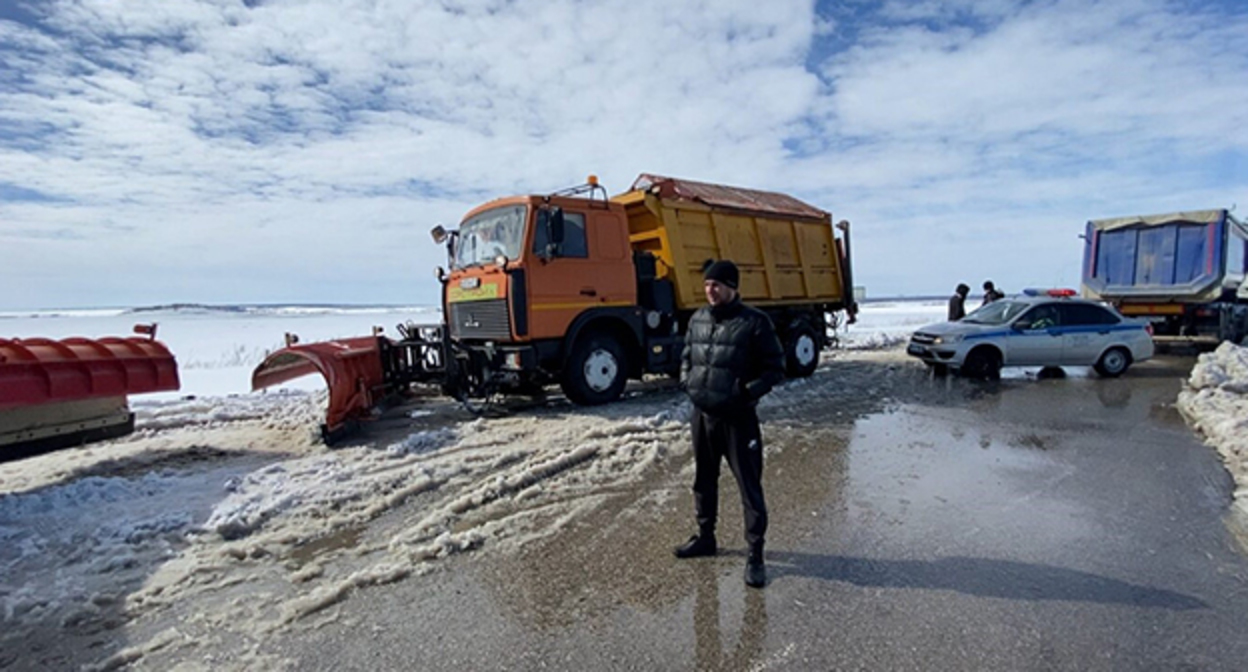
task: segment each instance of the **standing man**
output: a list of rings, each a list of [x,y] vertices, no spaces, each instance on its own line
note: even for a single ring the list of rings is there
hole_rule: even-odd
[[[757,402],[784,378],[784,354],[771,321],[764,312],[743,304],[738,293],[739,271],[731,261],[721,260],[709,265],[704,272],[704,289],[709,305],[699,309],[689,321],[682,357],[681,384],[694,405],[691,423],[695,465],[694,500],[699,532],[673,551],[678,559],[713,555],[718,551],[714,532],[717,518],[720,463],[725,457],[735,477],[743,503],[746,541],[749,547],[744,583],[752,587],[765,586],[764,540],[768,519],[761,482],[763,463],[763,445],[756,408]]]
[[[959,283],[956,288],[953,296],[949,299],[948,308],[948,321],[952,322],[960,320],[966,315],[965,306],[965,300],[969,292],[969,286],[964,283]]]
[[[984,295],[982,305],[986,305],[994,301],[1004,298],[1004,294],[995,288],[994,283],[990,280],[986,280],[983,284]]]

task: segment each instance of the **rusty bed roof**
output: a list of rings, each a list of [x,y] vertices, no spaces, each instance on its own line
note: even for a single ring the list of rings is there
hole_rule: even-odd
[[[822,219],[831,217],[828,212],[805,203],[793,197],[780,193],[700,182],[651,174],[641,174],[634,182],[631,189],[649,191],[665,198],[678,198],[697,202],[714,207],[721,207],[794,217]]]

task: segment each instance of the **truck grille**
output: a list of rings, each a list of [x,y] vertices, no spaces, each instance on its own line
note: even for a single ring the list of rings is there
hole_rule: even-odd
[[[500,340],[510,340],[510,325],[507,301],[502,299],[450,303],[450,332],[453,337],[465,339]]]

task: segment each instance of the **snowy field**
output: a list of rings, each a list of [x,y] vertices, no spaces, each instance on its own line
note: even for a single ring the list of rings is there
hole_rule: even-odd
[[[379,325],[392,337],[397,337],[396,325],[402,323],[433,324],[442,318],[437,307],[331,307],[281,306],[273,307],[185,307],[173,310],[145,309],[68,310],[0,313],[0,338],[43,337],[47,338],[129,336],[135,324],[158,324],[157,336],[176,356],[183,388],[179,392],[150,395],[132,400],[137,407],[154,400],[165,401],[190,396],[222,397],[249,393],[251,372],[267,353],[283,346],[284,333],[296,333],[304,343],[368,334]],[[876,349],[902,343],[916,327],[944,319],[944,301],[884,301],[864,304],[857,324],[841,326],[838,333],[842,347],[853,349]],[[293,382],[296,389],[315,389],[319,380]]]
[[[423,307],[331,307],[277,306],[273,307],[185,307],[177,309],[130,309],[74,310],[0,313],[0,338],[27,337],[63,338],[72,337],[132,336],[135,324],[157,324],[157,338],[171,350],[177,359],[182,386],[180,392],[151,395],[131,400],[139,406],[146,401],[176,399],[186,396],[224,396],[250,392],[250,372],[268,352],[282,347],[285,332],[297,333],[304,343],[342,337],[368,335],[374,326],[382,326],[389,335],[397,337],[394,326],[402,322],[435,323],[440,319],[440,309]]]
[[[446,399],[419,399],[407,413],[419,431],[375,432],[373,441],[328,450],[315,437],[326,404],[323,381],[311,376],[277,392],[249,393],[250,370],[291,331],[304,342],[369,333],[372,326],[438,320],[437,310],[414,308],[313,308],[122,310],[0,315],[0,335],[8,337],[124,336],[135,323],[159,323],[159,337],[177,356],[184,388],[180,392],[134,397],[137,431],[126,438],[0,465],[0,651],[39,633],[84,634],[124,629],[129,646],[101,653],[93,669],[146,668],[144,660],[190,657],[197,650],[233,645],[239,652],[230,665],[208,665],[204,669],[276,669],[284,666],[257,653],[264,632],[314,626],[330,607],[363,586],[384,584],[429,571],[438,558],[487,546],[504,549],[552,534],[598,504],[611,489],[645,481],[662,460],[687,448],[687,403],[676,394],[635,392],[627,402],[587,410],[552,404],[507,417],[474,419]],[[1188,420],[1222,454],[1240,486],[1236,505],[1245,508],[1248,400],[1248,349],[1227,345],[1201,358],[1178,402]],[[825,353],[825,360],[887,351],[894,362],[906,361],[898,346],[918,327],[943,318],[944,301],[865,303],[858,323],[839,329],[839,352]],[[818,373],[812,379],[787,382],[764,401],[764,410],[843,393],[847,387],[874,392],[875,382]],[[401,526],[385,514],[405,505],[408,512]]]

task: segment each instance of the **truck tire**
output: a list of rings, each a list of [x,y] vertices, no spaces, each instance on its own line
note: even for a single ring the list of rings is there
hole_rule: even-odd
[[[1094,367],[1098,374],[1104,377],[1113,378],[1122,375],[1131,364],[1131,357],[1129,352],[1123,348],[1119,347],[1115,347],[1106,351],[1097,362]]]
[[[568,399],[579,405],[598,405],[612,401],[620,397],[626,384],[629,367],[626,354],[618,339],[607,333],[598,332],[583,335],[574,346],[561,377],[561,387]]]
[[[786,374],[791,378],[802,378],[811,376],[818,366],[819,360],[819,351],[817,335],[808,325],[803,325],[791,330],[786,338],[785,350]]]
[[[968,377],[986,380],[995,380],[999,379],[1002,366],[1002,359],[1000,353],[991,347],[982,346],[970,351],[961,369],[961,373]]]

